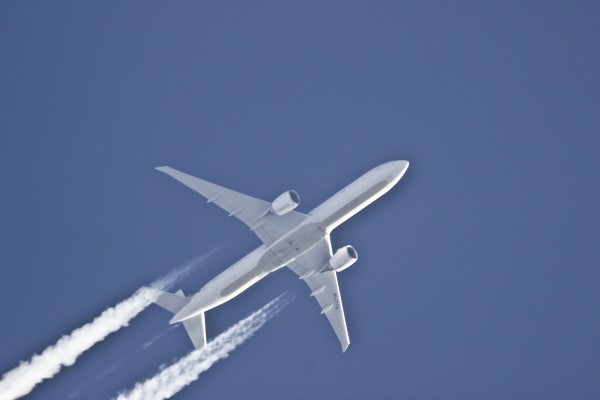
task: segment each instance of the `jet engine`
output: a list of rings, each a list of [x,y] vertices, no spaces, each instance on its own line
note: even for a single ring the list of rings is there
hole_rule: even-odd
[[[353,264],[357,261],[358,257],[356,250],[352,246],[348,245],[337,250],[329,262],[331,269],[339,273]]]
[[[271,209],[274,214],[281,216],[288,213],[294,209],[298,206],[300,202],[300,198],[298,194],[293,190],[288,190],[279,196],[272,202]]]

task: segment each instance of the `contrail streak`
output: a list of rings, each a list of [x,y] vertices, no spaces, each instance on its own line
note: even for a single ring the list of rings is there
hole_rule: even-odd
[[[246,318],[236,323],[226,331],[218,336],[205,347],[201,349],[193,351],[173,364],[161,370],[154,376],[144,381],[136,383],[133,389],[127,392],[119,393],[115,400],[128,400],[165,399],[169,398],[197,379],[200,374],[208,369],[219,360],[225,358],[242,343],[248,339],[268,321],[279,313],[293,298],[289,295],[284,294],[276,298]]]
[[[156,297],[160,290],[166,289],[191,272],[203,262],[214,250],[202,256],[192,259],[151,284],[151,288],[143,287],[137,290],[133,295],[114,306],[105,310],[91,322],[86,324],[63,336],[53,345],[47,348],[41,354],[36,354],[28,361],[23,361],[14,369],[5,373],[0,381],[0,400],[11,400],[25,395],[41,382],[52,377],[58,373],[63,366],[71,366],[81,354],[97,343],[103,340],[110,334],[128,325],[130,321],[149,305]]]
[[[119,359],[100,373],[95,376],[95,378],[85,381],[72,390],[67,397],[69,399],[73,399],[81,395],[83,391],[92,381],[96,382],[100,382],[108,375],[123,366],[123,364],[144,350],[153,345],[167,334],[180,326],[180,324],[175,324],[170,326],[161,333],[156,334],[150,339],[144,343],[136,350]]]

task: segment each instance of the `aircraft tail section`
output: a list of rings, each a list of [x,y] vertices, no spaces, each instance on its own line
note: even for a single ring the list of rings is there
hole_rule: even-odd
[[[206,338],[205,321],[204,313],[185,320],[183,322],[184,327],[196,349],[199,349],[205,346],[207,342]],[[183,292],[180,290],[175,293],[161,292],[160,294],[154,302],[161,307],[174,314],[175,314],[191,301],[184,296]]]
[[[180,290],[174,294],[166,292],[161,292],[155,301],[155,303],[170,312],[175,314],[182,308],[189,303],[189,299],[185,297],[182,290]]]
[[[204,312],[198,315],[182,321],[185,329],[193,344],[196,349],[199,349],[207,345],[206,337],[205,324],[205,317]]]

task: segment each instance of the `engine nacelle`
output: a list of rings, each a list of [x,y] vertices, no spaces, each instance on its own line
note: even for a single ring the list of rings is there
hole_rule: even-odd
[[[348,245],[337,250],[329,262],[331,269],[339,273],[353,264],[357,261],[358,257],[356,250],[352,246]]]
[[[279,196],[272,202],[271,209],[273,213],[279,216],[283,215],[291,211],[297,207],[300,203],[300,198],[297,192],[293,190],[288,190]]]

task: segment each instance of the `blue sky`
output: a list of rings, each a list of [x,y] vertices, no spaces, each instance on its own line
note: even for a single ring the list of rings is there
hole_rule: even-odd
[[[268,201],[289,188],[299,192],[305,213],[369,169],[388,160],[407,159],[412,163],[398,187],[332,233],[333,247],[353,244],[360,260],[339,277],[352,344],[345,354],[315,301],[291,271],[279,270],[235,299],[207,314],[208,336],[213,337],[286,290],[298,295],[295,301],[227,359],[217,364],[175,398],[366,398],[476,399],[593,398],[599,393],[600,276],[598,158],[600,117],[600,5],[595,2],[160,2],[3,2],[0,6],[0,314],[2,319],[0,369],[3,373],[191,257],[220,248],[181,288],[193,291],[260,243],[243,225],[152,168],[164,164]],[[30,393],[32,399],[65,398],[79,387],[83,399],[106,399],[192,349],[182,329],[168,331],[152,346],[140,352],[142,344],[168,328],[169,313],[151,306],[129,325],[86,353],[75,364]]]

